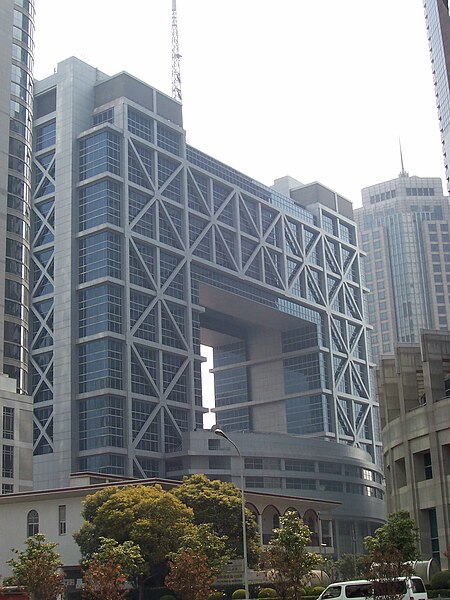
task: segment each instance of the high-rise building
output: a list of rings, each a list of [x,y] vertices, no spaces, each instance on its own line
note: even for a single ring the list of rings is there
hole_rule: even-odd
[[[450,170],[449,166],[450,154],[450,21],[448,0],[423,0],[430,53],[439,121],[443,154],[447,183],[447,190],[450,190]]]
[[[369,321],[373,327],[371,337],[374,362],[378,362],[379,355],[393,352],[396,343],[420,343],[420,329],[448,330],[450,319],[450,220],[449,197],[444,195],[440,178],[411,177],[403,170],[398,178],[362,189],[362,207],[355,210],[361,247],[367,254],[364,260],[366,284],[370,291],[367,296],[367,309]]]
[[[0,118],[0,273],[0,435],[1,456],[0,471],[1,493],[8,493],[32,487],[31,430],[32,424],[30,399],[27,395],[28,353],[28,315],[30,242],[32,105],[33,81],[32,77],[33,59],[34,8],[32,0],[4,0],[0,6]]]
[[[275,490],[286,484],[270,470],[286,464],[281,456],[290,440],[292,469],[309,469],[306,477],[288,477],[295,495],[304,493],[330,499],[341,495],[346,522],[341,535],[352,549],[352,519],[357,515],[368,534],[384,517],[378,405],[373,401],[360,273],[360,259],[351,203],[319,183],[304,185],[285,177],[270,189],[185,143],[181,104],[124,72],[110,77],[74,58],[60,63],[56,72],[35,87],[32,292],[31,383],[35,409],[35,485],[43,487],[66,485],[73,471],[98,471],[131,477],[171,476],[195,470],[194,459],[183,467],[183,456],[195,455],[196,435],[203,425],[200,343],[214,348],[217,423],[227,432],[276,433],[285,441],[260,435],[259,447],[267,454],[273,441],[273,459],[266,477],[256,478],[249,462],[248,482]],[[218,469],[220,477],[231,478],[230,468]],[[307,462],[292,462],[295,449]]]

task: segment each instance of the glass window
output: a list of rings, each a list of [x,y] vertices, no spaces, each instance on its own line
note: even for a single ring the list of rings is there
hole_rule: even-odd
[[[123,475],[125,472],[125,456],[116,454],[101,454],[97,455],[84,457],[79,458],[79,469],[82,471],[92,471],[96,472]]]
[[[218,427],[225,431],[250,431],[250,416],[248,408],[242,408],[240,409],[234,409],[221,411],[216,414],[216,420]]]
[[[289,399],[286,402],[286,417],[288,433],[297,434],[315,433],[325,431],[329,431],[331,422],[330,401],[328,397],[324,395],[315,395]]]
[[[122,389],[123,384],[122,377],[122,345],[119,341],[106,338],[79,345],[79,393],[99,390],[105,388]]]
[[[114,107],[112,107],[99,113],[94,114],[93,117],[93,126],[96,126],[106,122],[113,123],[114,121]]]
[[[59,535],[65,535],[67,530],[66,523],[66,505],[59,505],[58,508],[58,525]]]
[[[231,467],[231,461],[230,457],[218,456],[211,456],[213,457],[209,457],[209,469],[230,469]]]
[[[432,464],[431,457],[431,453],[429,452],[425,452],[423,456],[424,464],[424,469],[425,479],[429,480],[433,478]]]
[[[120,140],[118,135],[110,131],[103,131],[99,133],[88,137],[80,141],[80,179],[84,180],[88,178],[104,172],[109,172],[120,176]]]
[[[325,371],[326,367],[323,354],[319,352],[288,358],[283,361],[284,378],[285,386],[285,393],[287,394],[320,388],[327,385],[325,375]]]
[[[4,405],[2,419],[3,439],[14,439],[14,408],[5,406]]]
[[[105,223],[109,223],[113,225],[120,226],[120,188],[119,184],[113,181],[106,179],[102,181],[82,188],[79,193],[79,225],[80,231]]]
[[[209,439],[208,442],[208,450],[220,450],[220,440],[218,439]]]
[[[314,472],[315,469],[314,462],[310,461],[306,461],[297,459],[291,459],[285,458],[285,471],[297,471]]]
[[[30,537],[35,535],[40,532],[39,531],[39,515],[37,511],[35,510],[31,510],[28,512],[27,519],[27,537]]]
[[[35,150],[39,151],[49,147],[55,145],[56,141],[56,121],[54,120],[38,127],[36,127],[34,135],[35,145]]]
[[[327,589],[322,595],[322,600],[328,600],[339,597],[341,593],[341,586],[332,586]]]
[[[151,402],[132,399],[132,432],[134,441],[139,435],[139,440],[136,446],[138,450],[159,452],[159,416],[156,412],[151,419],[152,414],[155,410],[156,404]]]
[[[246,469],[263,469],[263,461],[262,457],[246,457],[244,460],[244,465]]]
[[[176,131],[158,122],[157,125],[157,144],[162,148],[179,156],[180,152],[180,134]]]
[[[2,477],[7,478],[14,478],[14,447],[10,445],[3,445],[2,450]]]
[[[121,278],[121,245],[119,235],[108,231],[103,231],[96,234],[80,239],[79,269],[79,281],[82,283],[93,280],[100,277],[109,277]]]
[[[153,140],[153,119],[134,109],[129,106],[128,109],[128,128],[130,132],[147,141],[152,142]]]
[[[110,284],[106,284],[86,289],[80,291],[79,308],[79,333],[80,337],[91,335],[105,331],[111,331],[117,333],[122,333],[122,293],[120,287]]]
[[[90,398],[80,401],[79,406],[79,434],[80,450],[89,450],[97,448],[102,448],[110,446],[115,447],[123,447],[124,443],[124,436],[123,432],[124,424],[124,418],[123,399],[119,397],[110,395]]]

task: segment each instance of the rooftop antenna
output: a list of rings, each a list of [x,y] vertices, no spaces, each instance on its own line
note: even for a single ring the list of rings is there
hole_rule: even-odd
[[[180,68],[180,62],[181,56],[179,52],[177,16],[176,0],[172,0],[172,97],[182,103],[181,83]]]
[[[404,166],[402,151],[401,143],[401,139],[399,137],[399,148],[400,152],[401,168],[401,172],[399,173],[399,177],[409,177],[409,176],[408,172],[405,171]]]

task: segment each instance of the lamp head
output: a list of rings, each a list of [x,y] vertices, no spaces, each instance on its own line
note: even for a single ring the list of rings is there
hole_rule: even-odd
[[[218,428],[215,428],[213,431],[215,434],[226,439],[228,439],[227,435],[225,433],[222,429]]]

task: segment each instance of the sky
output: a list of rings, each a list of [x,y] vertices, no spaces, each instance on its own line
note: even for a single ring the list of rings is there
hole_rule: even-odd
[[[360,206],[361,188],[397,177],[400,170],[399,139],[402,147],[405,169],[412,175],[440,177],[445,180],[422,0],[196,0],[177,0],[184,122],[188,143],[268,186],[287,173],[303,183],[319,181],[351,200],[355,207]],[[35,77],[40,80],[53,73],[59,61],[74,55],[109,75],[125,70],[166,93],[171,95],[171,0],[36,0]]]

